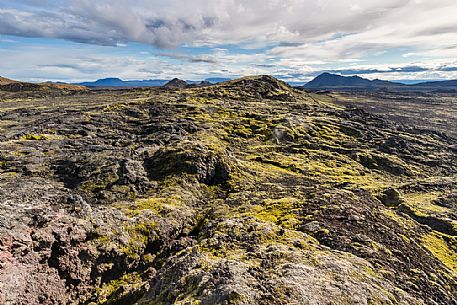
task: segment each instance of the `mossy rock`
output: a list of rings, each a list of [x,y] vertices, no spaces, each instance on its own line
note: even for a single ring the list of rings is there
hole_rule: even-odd
[[[383,190],[378,196],[378,198],[384,205],[389,206],[399,206],[403,201],[402,195],[401,194],[397,189],[390,187],[388,188]]]
[[[150,177],[155,180],[162,180],[171,175],[179,175],[184,173],[194,175],[199,182],[209,185],[218,185],[226,183],[230,177],[230,167],[222,155],[217,153],[203,145],[190,143],[185,143],[177,147],[165,148],[159,150],[146,160],[145,165]]]

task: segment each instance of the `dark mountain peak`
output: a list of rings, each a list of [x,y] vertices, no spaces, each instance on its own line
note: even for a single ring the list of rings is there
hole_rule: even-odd
[[[434,81],[407,85],[405,84],[378,79],[370,80],[357,76],[342,76],[326,72],[321,74],[304,86],[305,89],[318,90],[332,90],[353,91],[353,90],[372,91],[384,90],[393,91],[429,92],[453,92],[457,90],[457,80],[439,81]]]
[[[99,79],[99,81],[123,81],[119,78],[113,77],[109,77],[107,78]]]
[[[109,77],[107,78],[99,79],[93,82],[87,82],[79,83],[78,85],[88,86],[95,87],[107,87],[124,86],[124,81],[121,80],[121,79],[113,77]]]
[[[123,80],[119,79],[121,78],[110,77],[109,78],[105,78],[97,80],[96,82],[99,83],[123,83]]]
[[[176,78],[174,78],[165,84],[164,87],[171,88],[184,88],[188,85],[186,81]]]
[[[392,87],[405,86],[402,84],[396,83],[377,79],[373,80],[369,80],[356,75],[352,76],[343,76],[326,72],[321,74],[311,81],[304,86],[304,88],[309,89],[346,89],[350,88],[357,89],[376,89],[388,87]]]
[[[365,86],[370,85],[371,81],[362,78],[358,76],[344,77],[346,76],[337,75],[326,72],[319,75],[313,80],[304,86],[307,88],[333,87],[336,86]]]
[[[315,78],[322,79],[328,79],[341,77],[340,75],[332,74],[328,72],[323,72],[325,73],[322,73]]]

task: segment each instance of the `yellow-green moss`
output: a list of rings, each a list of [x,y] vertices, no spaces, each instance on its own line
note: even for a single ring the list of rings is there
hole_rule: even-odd
[[[26,134],[22,136],[21,135],[20,140],[47,140],[48,138],[48,136],[43,134]]]
[[[136,200],[127,212],[131,215],[138,215],[141,211],[148,210],[153,212],[156,214],[160,215],[161,213],[173,210],[178,209],[182,206],[182,202],[180,196],[173,196],[171,197],[162,198],[160,197],[154,197]]]
[[[110,112],[122,109],[128,106],[124,103],[114,103],[116,104],[111,104],[105,107],[104,110],[106,112]]]
[[[457,252],[449,247],[443,236],[437,233],[430,233],[423,236],[422,241],[425,247],[438,259],[446,266],[457,274]],[[455,239],[454,242],[457,247],[457,242]],[[451,239],[454,237],[449,237],[447,238]]]
[[[101,288],[97,289],[96,293],[98,301],[97,303],[90,303],[91,305],[100,304],[110,304],[115,302],[121,299],[129,294],[133,290],[141,288],[143,282],[140,275],[134,272],[123,275],[121,278],[113,280],[107,283],[103,284]]]
[[[297,211],[299,207],[299,200],[295,198],[282,198],[280,199],[267,199],[260,205],[254,205],[249,208],[246,212],[242,212],[239,216],[253,216],[259,219],[267,222],[271,222],[282,226],[286,228],[294,228],[298,223],[297,215]]]
[[[448,208],[436,205],[434,202],[439,196],[440,194],[436,192],[430,192],[426,193],[422,192],[420,193],[413,193],[404,195],[405,203],[419,216],[425,217],[432,214],[441,213],[445,214],[449,212]]]
[[[56,130],[50,129],[46,131],[48,132],[47,133],[37,134],[26,134],[20,137],[19,140],[22,141],[36,141],[55,140],[62,140],[66,138],[66,136],[56,134]]]
[[[120,252],[125,254],[129,257],[136,260],[139,259],[151,235],[151,233],[154,229],[157,223],[154,222],[141,222],[134,225],[124,227],[125,232],[127,233],[129,238],[127,242],[124,246],[120,247]]]
[[[119,177],[113,173],[100,178],[97,180],[89,180],[84,182],[80,185],[80,189],[85,191],[88,192],[94,192],[98,190],[102,190],[106,189],[109,185],[114,183],[118,181]]]
[[[385,216],[389,218],[394,221],[406,230],[410,230],[415,228],[416,224],[411,218],[407,217],[403,217],[396,213],[395,210],[385,208],[381,210],[381,213]],[[404,237],[402,236],[400,237],[406,241]]]

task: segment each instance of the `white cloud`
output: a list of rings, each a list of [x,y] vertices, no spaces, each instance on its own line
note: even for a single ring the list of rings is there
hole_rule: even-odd
[[[346,39],[341,39],[342,44],[349,39],[352,48],[358,45],[418,43],[431,36],[449,33],[455,34],[457,30],[457,3],[453,0],[426,1],[392,0],[342,0],[338,1],[322,0],[318,1],[310,0],[221,0],[217,1],[197,0],[190,1],[178,0],[117,0],[113,1],[61,0],[57,4],[52,2],[43,4],[36,3],[33,7],[15,7],[14,2],[0,9],[0,32],[4,34],[45,37],[55,37],[81,42],[115,45],[127,41],[133,41],[151,44],[160,47],[171,47],[186,43],[190,44],[255,43],[264,44],[286,42],[316,43],[338,34],[352,34]]]
[[[385,57],[390,50],[399,49],[397,56],[400,60],[425,59],[447,61],[457,57],[457,4],[456,0],[335,0],[220,0],[216,1],[200,0],[53,0],[43,1],[31,0],[19,2],[0,0],[0,34],[28,37],[56,38],[89,44],[127,47],[133,42],[145,43],[159,48],[172,49],[179,46],[200,47],[205,46],[213,49],[204,54],[194,55],[163,52],[174,59],[185,63],[180,67],[171,65],[167,60],[150,57],[145,51],[136,51],[145,62],[132,61],[125,65],[126,57],[106,56],[110,60],[105,62],[102,56],[94,61],[104,63],[98,66],[94,62],[81,60],[76,53],[72,60],[48,58],[55,51],[47,51],[41,60],[63,65],[54,72],[69,78],[83,77],[89,71],[103,70],[108,73],[130,77],[152,76],[147,71],[163,71],[162,74],[189,76],[185,69],[192,69],[193,75],[220,73],[239,75],[257,73],[311,73],[320,69],[322,65],[343,65],[360,63],[370,56]],[[263,49],[257,54],[240,54],[224,46],[231,44],[250,50]],[[23,50],[24,55],[16,54],[13,61],[20,63],[20,59],[29,53]],[[72,66],[80,64],[76,70],[63,66],[69,61]],[[52,72],[42,66],[41,71]],[[130,72],[121,72],[121,67]]]

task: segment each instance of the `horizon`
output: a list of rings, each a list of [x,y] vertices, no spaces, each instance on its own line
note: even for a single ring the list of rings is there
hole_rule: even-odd
[[[202,80],[209,78],[235,78],[251,75],[268,74],[290,83],[305,83],[324,72],[345,76],[357,75],[369,79],[381,79],[405,83],[457,79],[457,22],[454,17],[457,7],[456,1],[440,0],[439,4],[418,0],[360,1],[340,1],[336,4],[328,0],[251,1],[247,3],[240,0],[211,2],[196,0],[191,3],[178,0],[170,1],[136,1],[128,0],[91,2],[84,0],[71,1],[65,0],[31,1],[20,2],[0,0],[0,53],[3,59],[0,63],[0,75],[16,80],[33,82],[60,81],[71,83],[90,81],[111,77],[127,80],[167,79]]]
[[[123,82],[136,82],[159,81],[167,82],[176,79],[180,79],[175,77],[170,78],[158,79],[159,78],[151,79],[124,79],[114,76],[104,77],[104,78],[88,80],[76,82],[50,81],[53,83],[58,83],[73,84],[78,85],[88,83],[93,83],[104,80],[119,80]],[[354,75],[346,75],[336,74],[324,71],[312,79],[308,81],[294,81],[282,80],[287,83],[292,86],[300,86],[304,85],[313,80],[319,76],[323,74],[328,74],[350,78],[351,77],[360,77],[365,79],[374,80],[386,80],[384,79],[372,79],[366,78],[356,74]],[[403,84],[408,85],[412,85],[429,82],[444,81],[449,79],[424,79],[422,80],[394,80],[390,82]],[[210,77],[203,79],[181,79],[187,82],[198,83],[198,82],[209,81],[216,79],[221,80],[216,82],[213,81],[213,83],[217,83],[236,79],[237,78],[219,77]],[[238,77],[238,78],[254,76],[262,76],[260,75],[246,75]],[[34,83],[43,83],[43,81],[35,82],[31,81],[29,82]],[[280,79],[274,75],[270,75],[280,80]],[[21,80],[13,79],[16,81],[23,81]],[[1,78],[5,76],[0,75]],[[453,78],[448,80],[454,80]],[[44,81],[45,82],[50,82],[49,81]]]

